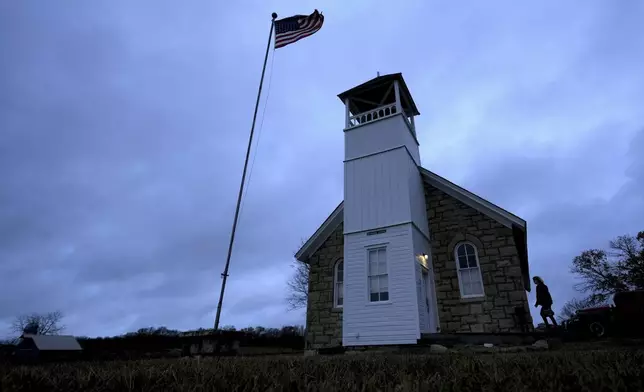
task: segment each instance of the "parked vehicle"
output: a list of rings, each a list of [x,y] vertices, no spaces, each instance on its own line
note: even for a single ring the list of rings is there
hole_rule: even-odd
[[[614,322],[618,327],[618,332],[624,336],[644,336],[644,290],[633,291],[616,293],[613,299],[615,306]]]
[[[600,307],[597,307],[578,310],[575,315],[566,324],[566,331],[579,338],[602,338],[613,332],[614,320],[614,308],[611,306],[604,306]]]
[[[644,290],[620,292],[614,295],[610,301],[614,304],[609,305],[578,310],[575,315],[564,324],[567,333],[576,337],[583,338],[601,338],[612,335],[627,336],[633,336],[644,335]]]

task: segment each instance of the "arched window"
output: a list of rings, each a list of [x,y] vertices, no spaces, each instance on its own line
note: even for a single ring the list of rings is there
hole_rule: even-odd
[[[483,284],[481,270],[477,250],[474,244],[470,242],[462,242],[455,247],[455,257],[458,275],[459,284],[461,296],[463,298],[482,297],[484,294]]]
[[[334,267],[334,307],[339,308],[343,307],[343,277],[344,273],[343,263],[343,259],[339,259],[336,263]]]

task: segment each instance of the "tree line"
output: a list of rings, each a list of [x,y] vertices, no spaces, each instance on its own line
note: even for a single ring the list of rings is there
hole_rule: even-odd
[[[245,341],[261,345],[273,345],[282,342],[288,342],[288,346],[297,345],[304,340],[305,329],[302,325],[284,326],[280,328],[268,328],[259,326],[237,329],[231,325],[221,327],[218,332],[211,328],[202,328],[186,331],[181,331],[163,326],[159,327],[147,327],[116,336],[91,338],[84,336],[76,336],[80,342],[103,341],[133,341],[137,340],[150,342],[157,341],[170,341],[170,338],[209,336],[215,335],[239,338]],[[0,342],[0,344],[16,344],[21,334],[60,335],[66,328],[63,322],[63,313],[59,311],[45,313],[35,313],[17,316],[10,328],[15,338]]]

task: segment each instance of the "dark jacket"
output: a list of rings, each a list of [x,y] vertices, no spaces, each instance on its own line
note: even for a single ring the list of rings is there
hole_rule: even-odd
[[[548,288],[545,284],[537,284],[536,289],[536,294],[537,300],[536,305],[540,305],[546,307],[550,307],[553,303],[553,301]]]

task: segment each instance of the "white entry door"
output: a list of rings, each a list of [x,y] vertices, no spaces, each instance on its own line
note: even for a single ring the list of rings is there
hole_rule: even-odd
[[[429,314],[429,329],[431,333],[439,332],[439,320],[435,288],[434,282],[435,283],[433,271],[428,270],[423,268],[423,284],[425,288],[425,293],[427,301],[427,306]]]
[[[428,270],[422,266],[421,290],[421,294],[423,299],[421,306],[424,313],[422,329],[425,332],[429,332],[431,323],[431,315],[430,302],[428,294]]]

